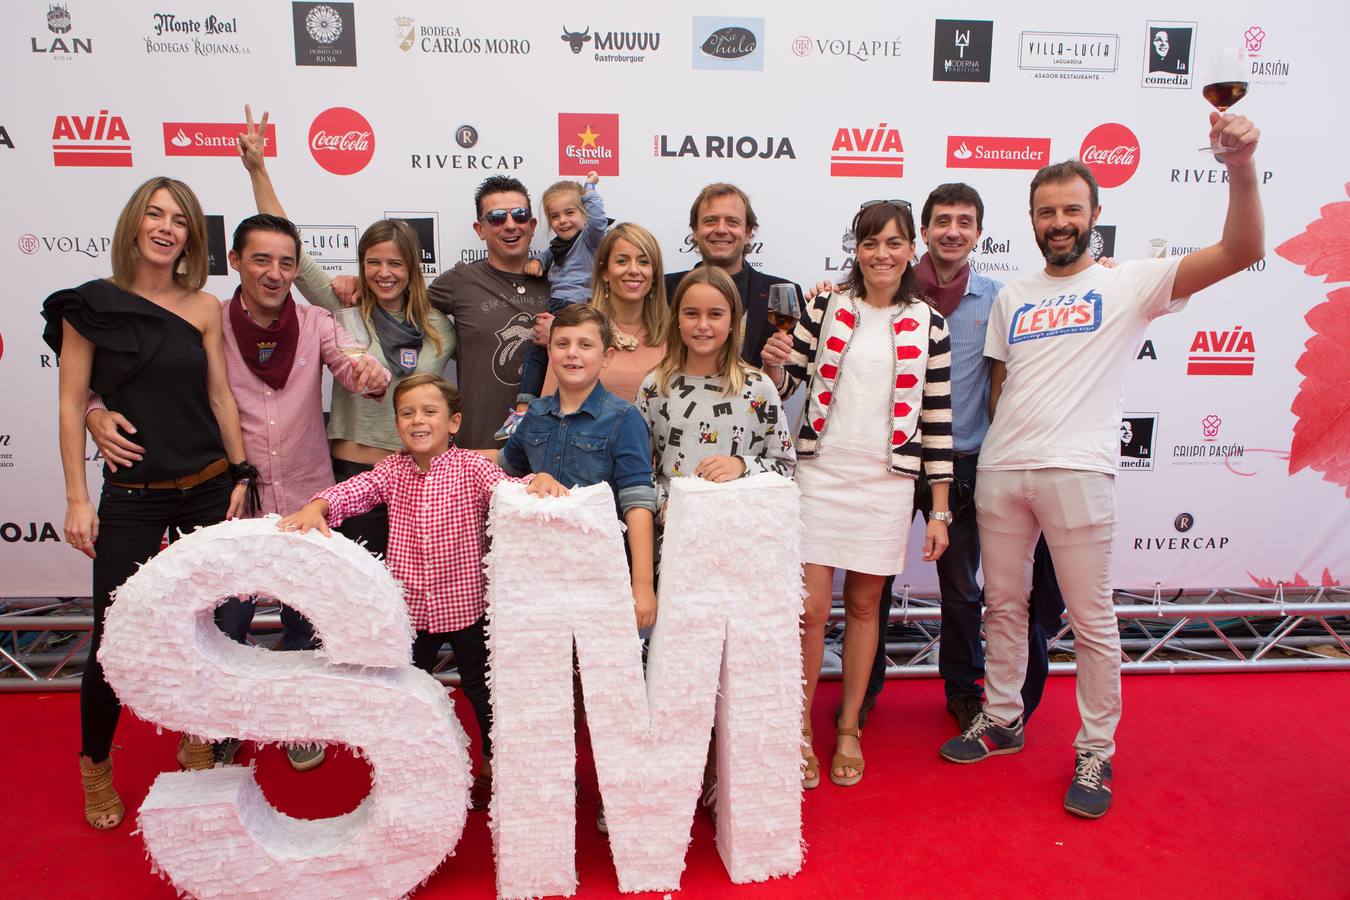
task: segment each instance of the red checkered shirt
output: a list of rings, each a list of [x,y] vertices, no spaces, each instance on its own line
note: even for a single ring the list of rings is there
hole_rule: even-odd
[[[336,527],[346,518],[364,513],[382,502],[388,506],[389,528],[386,565],[402,585],[414,629],[438,634],[468,627],[484,614],[485,605],[485,580],[482,562],[485,540],[485,523],[491,492],[502,481],[526,483],[531,478],[513,478],[478,453],[453,447],[432,459],[428,472],[422,472],[406,451],[390,455],[369,470],[314,495],[329,503],[328,524]]]

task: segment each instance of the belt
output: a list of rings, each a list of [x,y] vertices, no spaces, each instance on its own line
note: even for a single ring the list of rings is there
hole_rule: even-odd
[[[108,480],[107,483],[117,487],[132,489],[146,489],[153,490],[166,489],[189,490],[230,470],[227,458],[221,458],[209,464],[198,472],[178,478],[170,478],[151,482],[129,483]]]

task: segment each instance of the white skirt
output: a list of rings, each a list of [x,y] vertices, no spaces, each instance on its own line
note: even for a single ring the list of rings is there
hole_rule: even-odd
[[[889,454],[884,451],[876,453],[826,445],[817,457],[798,460],[795,478],[801,493],[801,516],[804,532],[804,561],[867,574],[887,576],[903,573],[910,527],[914,512],[914,479],[889,472]]]

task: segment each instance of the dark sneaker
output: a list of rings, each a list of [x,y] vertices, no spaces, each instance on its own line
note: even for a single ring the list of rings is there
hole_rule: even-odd
[[[1110,808],[1112,797],[1111,783],[1112,767],[1110,760],[1085,752],[1078,752],[1075,774],[1066,794],[1064,804],[1067,811],[1081,817],[1095,819],[1103,817]]]
[[[514,433],[516,429],[524,417],[524,413],[519,412],[512,408],[509,413],[507,418],[503,424],[493,436],[493,441],[503,441],[509,439]]]
[[[311,770],[319,766],[325,760],[326,754],[325,748],[318,744],[298,744],[287,746],[286,751],[289,762],[294,770],[302,772]]]
[[[240,740],[236,737],[213,743],[213,754],[217,763],[222,766],[233,765],[237,754],[241,746]]]
[[[969,727],[962,734],[948,740],[939,751],[942,758],[955,763],[965,764],[978,762],[990,756],[1016,753],[1023,749],[1024,742],[1023,725],[1021,718],[1011,727],[1000,725],[981,711]]]
[[[603,806],[600,806],[597,813],[596,824],[597,830],[603,835],[608,836],[609,833],[606,820],[605,813]]]
[[[959,730],[963,733],[973,724],[975,718],[982,710],[982,701],[980,696],[976,694],[960,694],[947,700],[946,709],[957,721]]]

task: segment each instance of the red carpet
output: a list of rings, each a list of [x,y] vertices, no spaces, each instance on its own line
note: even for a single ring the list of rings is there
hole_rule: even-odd
[[[836,788],[826,780],[804,800],[806,866],[795,879],[739,887],[729,883],[713,845],[711,825],[699,814],[679,898],[842,897],[1132,897],[1159,891],[1166,897],[1350,897],[1350,778],[1344,761],[1350,742],[1350,675],[1343,673],[1137,677],[1125,679],[1126,714],[1118,734],[1114,810],[1097,823],[1074,819],[1060,806],[1073,763],[1070,743],[1077,727],[1072,678],[1052,678],[1022,753],[962,768],[941,762],[935,751],[952,730],[937,681],[891,681],[864,735],[867,776],[855,789]],[[128,821],[114,834],[98,834],[82,822],[76,760],[78,735],[76,695],[8,695],[1,699],[5,775],[1,791],[8,831],[0,894],[30,898],[174,898],[175,892],[153,875],[130,819],[157,771],[171,767],[177,738],[126,715],[118,735],[117,784],[128,807]],[[354,807],[369,786],[363,765],[341,752],[312,773],[294,774],[275,748],[261,753],[257,775],[269,797],[291,815],[331,815]],[[493,897],[492,855],[485,814],[472,812],[457,850],[416,898]],[[594,775],[583,770],[578,827],[579,898],[620,897],[606,844],[593,828]],[[840,686],[824,684],[816,706],[817,754],[828,764],[830,719]]]

